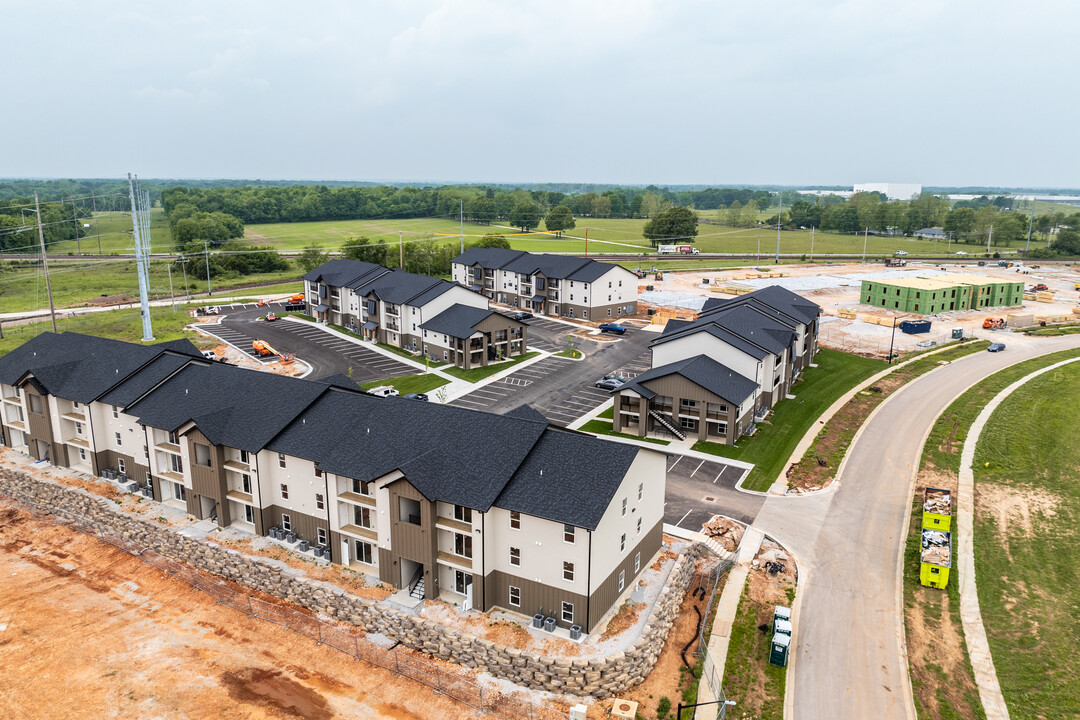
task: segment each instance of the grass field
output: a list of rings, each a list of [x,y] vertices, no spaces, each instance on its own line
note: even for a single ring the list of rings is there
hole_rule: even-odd
[[[101,254],[125,254],[133,252],[134,245],[131,216],[129,212],[98,212],[90,222],[89,234],[81,239],[82,253],[87,254],[99,254],[98,238],[100,234],[100,246]],[[170,230],[162,208],[154,208],[151,212],[151,250],[155,253],[173,252],[173,245]],[[78,243],[72,240],[57,243],[47,248],[50,254],[74,254],[78,252]]]
[[[1077,641],[1080,637],[1080,477],[1080,443],[1076,443],[1076,429],[1080,424],[1080,363],[1074,363],[1043,374],[1018,389],[996,409],[978,441],[974,463],[976,487],[975,558],[979,600],[997,674],[1012,718],[1074,719],[1080,711],[1080,668],[1075,661]]]
[[[791,388],[796,397],[786,399],[777,404],[768,425],[760,425],[754,437],[740,439],[736,445],[725,445],[704,441],[696,442],[692,449],[755,464],[743,485],[746,489],[766,492],[778,476],[798,443],[824,410],[848,390],[887,366],[884,362],[823,348],[815,358],[816,368],[807,368],[803,374],[804,379]]]
[[[613,424],[609,421],[598,419],[594,419],[581,426],[579,430],[595,434],[613,436],[662,445],[669,445],[670,441],[663,440],[655,438],[644,438],[634,435],[623,433],[613,431]]]
[[[449,367],[444,371],[448,374],[463,380],[473,383],[510,368],[539,354],[537,351],[531,351],[506,361],[467,370],[457,367]]]

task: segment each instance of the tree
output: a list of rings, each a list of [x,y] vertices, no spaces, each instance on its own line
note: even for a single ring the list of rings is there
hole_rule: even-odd
[[[540,224],[541,215],[539,206],[530,201],[522,201],[517,204],[511,212],[509,217],[509,221],[512,226],[520,228],[522,232],[527,232],[531,229],[536,227]]]
[[[644,225],[643,236],[650,240],[654,246],[659,244],[661,240],[675,240],[679,242],[694,242],[698,233],[698,218],[689,208],[676,206],[661,212]]]
[[[742,210],[743,206],[741,202],[735,200],[730,205],[726,212],[723,213],[722,218],[724,224],[734,227],[741,227],[742,221]]]
[[[1063,228],[1058,231],[1057,237],[1054,239],[1052,248],[1062,255],[1080,255],[1080,232],[1072,229]]]
[[[367,237],[358,237],[347,240],[342,246],[343,258],[380,265],[386,265],[388,250],[387,245],[375,244]]]
[[[959,207],[950,211],[946,216],[943,229],[946,233],[951,234],[954,238],[958,238],[972,231],[975,225],[976,215],[976,211],[969,207]]]
[[[485,234],[484,237],[472,244],[473,247],[488,248],[494,248],[511,249],[510,243],[504,236],[495,234]]]
[[[496,218],[496,204],[494,199],[486,197],[478,197],[469,202],[467,207],[470,218],[477,223],[488,224]]]
[[[563,205],[555,206],[549,213],[544,220],[546,229],[557,234],[557,236],[561,236],[564,230],[571,229],[576,226],[575,220],[572,213],[569,208]]]
[[[328,253],[324,252],[321,248],[313,243],[305,248],[297,257],[298,263],[305,273],[310,271],[327,261],[329,257]]]

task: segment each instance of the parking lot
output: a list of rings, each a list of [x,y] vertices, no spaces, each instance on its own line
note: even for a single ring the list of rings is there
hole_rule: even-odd
[[[739,466],[727,464],[722,461],[703,460],[683,455],[669,455],[664,519],[666,523],[690,530],[700,531],[702,524],[707,521],[715,514],[722,514],[744,523],[752,523],[765,499],[763,495],[747,493],[735,489],[736,484],[750,471]]]

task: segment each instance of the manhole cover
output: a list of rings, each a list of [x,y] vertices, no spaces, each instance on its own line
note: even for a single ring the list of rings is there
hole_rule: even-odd
[[[707,502],[714,502],[715,500],[715,498],[710,496],[707,496],[703,499]]]

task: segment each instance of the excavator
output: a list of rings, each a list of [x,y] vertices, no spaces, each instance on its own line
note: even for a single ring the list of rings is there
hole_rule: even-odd
[[[1006,327],[1006,320],[1002,318],[985,318],[983,325],[983,329],[994,329],[992,330],[1003,329]]]
[[[292,295],[275,298],[268,300],[262,299],[258,301],[257,306],[262,307],[270,303],[283,302],[290,305],[301,304],[304,302],[304,293],[297,293]]]
[[[291,353],[283,353],[276,350],[265,341],[259,340],[255,340],[252,344],[253,350],[259,357],[275,356],[279,357],[280,362],[284,364],[289,364],[295,362],[295,355]]]

